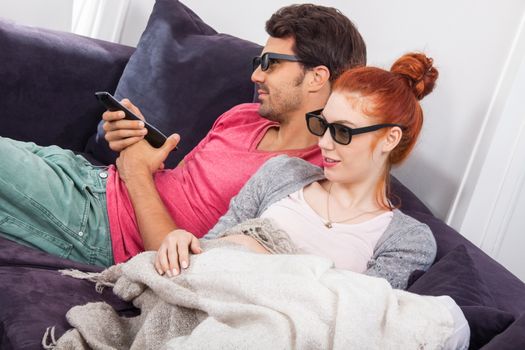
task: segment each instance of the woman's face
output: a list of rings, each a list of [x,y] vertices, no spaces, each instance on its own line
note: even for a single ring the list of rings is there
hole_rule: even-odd
[[[324,136],[320,137],[318,144],[322,151],[325,177],[334,182],[353,184],[371,180],[376,182],[377,176],[381,175],[389,152],[384,152],[384,131],[377,131],[354,135],[349,145],[341,145],[333,140],[328,128]],[[370,102],[357,94],[351,95],[336,92],[331,94],[322,114],[328,123],[337,123],[352,128],[358,128],[377,124],[383,122],[364,114],[363,109]]]

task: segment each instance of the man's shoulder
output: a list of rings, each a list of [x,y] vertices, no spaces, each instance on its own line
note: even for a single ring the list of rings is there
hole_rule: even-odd
[[[219,120],[224,123],[234,122],[237,125],[246,123],[261,122],[270,122],[266,119],[261,117],[258,112],[260,104],[258,103],[243,103],[245,104],[240,104],[233,107],[222,115]]]
[[[262,117],[258,114],[258,110],[260,105],[259,103],[242,103],[244,104],[240,104],[233,107],[225,113],[225,116],[232,117],[237,117],[241,116],[246,117],[253,117],[258,119]]]

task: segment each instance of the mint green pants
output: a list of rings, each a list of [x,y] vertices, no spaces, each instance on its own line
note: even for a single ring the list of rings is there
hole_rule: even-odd
[[[113,259],[106,203],[106,168],[92,166],[85,158],[55,146],[41,147],[34,144],[0,137],[0,236],[63,258],[101,266],[109,266],[113,264]]]

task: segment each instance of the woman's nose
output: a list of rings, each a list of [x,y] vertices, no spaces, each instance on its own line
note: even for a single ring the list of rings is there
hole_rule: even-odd
[[[334,142],[331,136],[329,128],[328,127],[323,135],[324,136],[319,137],[318,146],[323,149],[332,150],[334,147]]]

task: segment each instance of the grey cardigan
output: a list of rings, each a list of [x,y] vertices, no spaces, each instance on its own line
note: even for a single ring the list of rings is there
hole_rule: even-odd
[[[262,166],[243,187],[240,191],[231,201],[228,211],[206,235],[206,239],[216,238],[219,234],[248,219],[258,218],[270,205],[309,184],[324,179],[323,170],[299,158],[292,158],[285,155],[281,155],[268,160]],[[410,217],[395,208],[393,217],[388,227],[377,243],[372,257],[368,263],[365,274],[378,277],[385,278],[394,288],[405,289],[410,275],[415,270],[427,270],[435,259],[436,253],[436,242],[428,226]]]

